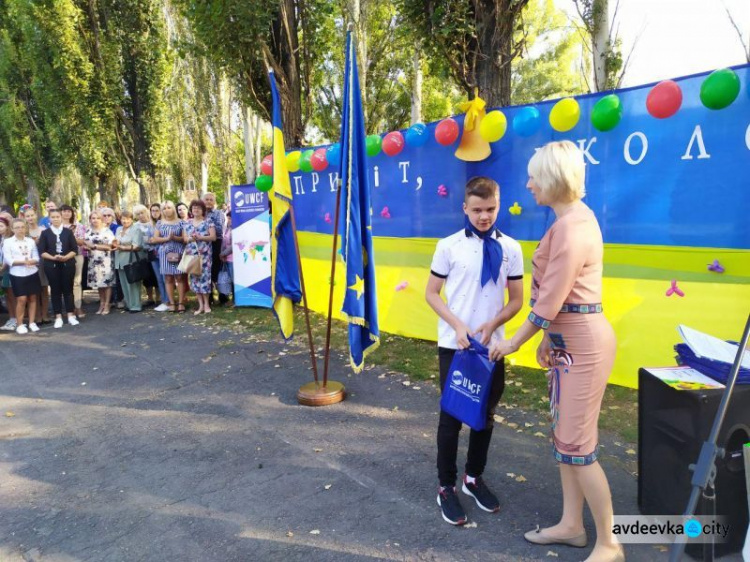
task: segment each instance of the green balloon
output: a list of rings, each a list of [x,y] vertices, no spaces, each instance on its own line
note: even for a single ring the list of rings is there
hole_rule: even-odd
[[[303,152],[301,157],[299,161],[300,169],[305,172],[312,172],[313,168],[311,162],[311,158],[315,152],[312,150],[307,150]]]
[[[701,86],[700,97],[701,101],[706,108],[715,110],[719,110],[728,107],[738,96],[740,89],[740,81],[736,73],[730,69],[727,68],[713,71],[703,82]]]
[[[261,175],[256,178],[255,186],[258,190],[262,192],[268,192],[272,188],[273,182],[272,177],[268,175]]]
[[[600,99],[594,106],[591,115],[591,121],[593,126],[598,130],[604,132],[609,131],[615,128],[621,119],[623,110],[621,102],[619,98],[616,94],[610,94]]]
[[[380,135],[373,134],[366,137],[366,149],[367,155],[372,157],[375,156],[381,152],[382,142]]]

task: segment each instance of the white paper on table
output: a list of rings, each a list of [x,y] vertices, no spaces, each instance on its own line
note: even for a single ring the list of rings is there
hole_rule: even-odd
[[[679,325],[678,330],[684,341],[697,356],[722,362],[732,365],[733,364],[737,353],[738,345],[729,343],[713,336],[708,335],[683,325]],[[750,353],[745,349],[740,367],[750,369]]]
[[[663,367],[659,368],[646,368],[650,373],[664,382],[669,385],[679,389],[686,389],[691,386],[697,388],[724,389],[725,385],[716,381],[694,369],[689,367]]]

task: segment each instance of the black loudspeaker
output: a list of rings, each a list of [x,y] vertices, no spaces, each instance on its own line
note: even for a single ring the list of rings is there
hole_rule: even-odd
[[[642,368],[639,373],[638,505],[643,515],[680,515],[684,513],[692,490],[690,464],[696,464],[703,443],[708,439],[724,390],[676,390]],[[723,459],[717,460],[715,513],[726,517],[731,528],[728,542],[716,545],[716,556],[740,551],[743,546],[749,521],[742,446],[750,441],[750,385],[736,385],[716,444],[728,451]],[[696,510],[696,515],[714,515],[713,506],[702,497]],[[690,545],[687,550],[688,554],[700,556],[702,545]]]

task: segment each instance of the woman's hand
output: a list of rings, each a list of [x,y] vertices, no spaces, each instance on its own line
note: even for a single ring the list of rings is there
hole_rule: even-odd
[[[546,337],[542,339],[537,349],[536,357],[538,364],[543,368],[548,369],[552,367],[552,364],[550,352],[550,347],[549,343]]]
[[[506,339],[498,342],[492,345],[489,350],[489,358],[493,361],[497,361],[502,359],[506,356],[518,350],[513,346],[511,339]]]

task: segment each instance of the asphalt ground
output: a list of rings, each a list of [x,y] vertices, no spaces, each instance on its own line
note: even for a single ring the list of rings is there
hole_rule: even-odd
[[[530,545],[523,540],[524,531],[554,523],[562,508],[558,472],[547,440],[499,423],[495,428],[485,479],[501,499],[501,512],[488,515],[463,496],[470,523],[458,529],[443,522],[436,503],[435,436],[440,395],[432,383],[408,383],[407,377],[378,368],[354,375],[340,353],[333,356],[331,379],[345,383],[349,397],[341,404],[317,408],[297,405],[296,391],[313,378],[303,340],[288,345],[252,335],[233,326],[216,327],[209,317],[153,313],[94,315],[90,311],[79,327],[44,328],[37,335],[0,334],[0,561],[304,561],[428,560],[465,561],[583,560],[593,545],[594,527],[587,511],[586,523],[591,541],[589,549]],[[603,459],[618,514],[638,514],[633,461],[606,434],[602,435]],[[628,561],[666,560],[665,549],[650,545],[626,546]],[[463,466],[468,432],[463,430],[458,465]]]

